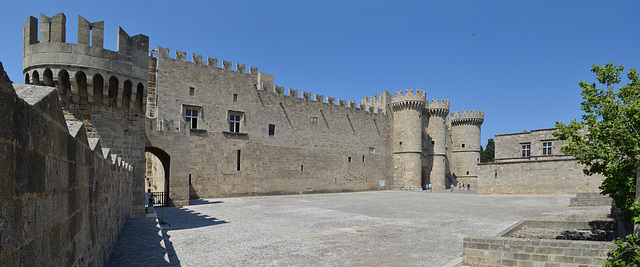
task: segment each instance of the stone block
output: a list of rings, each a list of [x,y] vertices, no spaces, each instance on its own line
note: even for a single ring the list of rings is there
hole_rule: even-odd
[[[42,251],[42,245],[40,239],[36,239],[24,245],[21,249],[17,251],[16,255],[17,261],[17,266],[44,266]]]
[[[0,201],[0,257],[16,248],[24,240],[22,230],[23,225],[22,222],[22,206],[20,202],[9,200]]]
[[[29,240],[34,238],[36,233],[35,228],[37,219],[36,214],[36,203],[35,199],[32,194],[22,196],[21,203],[21,211],[22,225],[21,229],[22,233],[22,240],[24,241]]]
[[[43,233],[51,227],[53,223],[54,215],[55,209],[54,211],[53,204],[54,204],[52,194],[45,194],[39,196],[36,200],[36,215],[37,220],[35,229],[37,233]]]

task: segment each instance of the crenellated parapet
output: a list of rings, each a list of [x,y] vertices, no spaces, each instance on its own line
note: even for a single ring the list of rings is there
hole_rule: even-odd
[[[23,48],[23,70],[26,84],[43,85],[57,88],[61,105],[75,105],[74,109],[83,108],[90,106],[102,106],[114,109],[119,109],[131,113],[135,112],[142,113],[146,110],[146,102],[148,70],[148,56],[149,38],[144,35],[129,36],[122,28],[118,27],[117,46],[117,53],[103,48],[104,38],[104,21],[91,22],[78,15],[78,44],[66,43],[66,17],[62,12],[52,17],[41,14],[39,20],[34,17],[29,17],[23,26],[24,31]]]
[[[373,95],[368,97],[362,98],[360,106],[367,110],[372,110],[376,112],[387,114],[387,110],[392,98],[392,94],[386,91],[385,92],[378,94]]]
[[[159,58],[167,60],[169,59],[192,63],[198,65],[202,66],[204,68],[215,68],[239,74],[242,74],[254,76],[261,74],[266,75],[262,73],[259,73],[257,67],[249,66],[249,73],[246,72],[246,64],[241,64],[236,62],[234,70],[233,67],[233,61],[221,60],[221,66],[218,66],[218,58],[207,57],[205,62],[202,57],[204,56],[193,53],[192,52],[190,61],[188,61],[186,51],[175,50],[175,54],[174,58],[170,58],[170,48],[158,47],[157,52]]]
[[[393,112],[395,112],[404,110],[413,109],[422,111],[425,107],[427,102],[426,97],[426,93],[422,90],[417,90],[409,89],[404,91],[397,91],[396,96],[392,98],[391,104],[391,108]]]
[[[430,116],[445,117],[448,115],[450,106],[450,101],[446,99],[432,99],[428,105],[427,109]]]
[[[472,125],[479,126],[483,123],[484,119],[484,111],[478,110],[472,110],[469,112],[467,110],[460,112],[454,112],[450,113],[450,120],[452,126],[465,125]]]

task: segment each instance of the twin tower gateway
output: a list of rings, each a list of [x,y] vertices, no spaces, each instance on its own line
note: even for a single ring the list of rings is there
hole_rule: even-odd
[[[424,91],[418,90],[414,93],[411,89],[404,92],[397,92],[389,104],[392,113],[393,129],[393,175],[396,189],[418,190],[425,185],[431,184],[436,189],[443,189],[461,183],[477,185],[477,164],[480,160],[481,142],[481,125],[484,119],[484,111],[478,111],[449,113],[449,100],[444,99],[440,100],[436,99],[428,101]]]
[[[99,138],[102,149],[108,149],[133,168],[132,195],[133,213],[143,210],[143,191],[166,191],[168,204],[188,206],[188,199],[227,196],[333,192],[392,189],[418,190],[431,183],[434,189],[444,189],[459,183],[477,185],[478,164],[480,159],[480,131],[485,114],[481,111],[449,112],[449,100],[427,100],[425,92],[420,90],[399,91],[394,95],[386,91],[363,99],[360,104],[274,85],[274,75],[258,72],[258,68],[250,66],[245,72],[245,65],[217,59],[194,54],[188,61],[186,52],[177,50],[172,58],[168,48],[149,49],[149,37],[142,35],[131,36],[118,27],[117,52],[103,49],[104,22],[90,22],[78,15],[78,44],[66,43],[66,16],[61,13],[52,17],[41,15],[39,20],[30,16],[24,25],[23,72],[26,85],[56,87],[66,120],[83,122],[89,138]]]

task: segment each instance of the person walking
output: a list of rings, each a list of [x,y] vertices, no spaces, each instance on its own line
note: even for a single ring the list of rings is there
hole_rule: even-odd
[[[451,184],[450,189],[451,187],[451,191],[453,194],[454,188],[454,184]]]
[[[432,184],[430,183],[428,184],[429,192],[432,192]]]

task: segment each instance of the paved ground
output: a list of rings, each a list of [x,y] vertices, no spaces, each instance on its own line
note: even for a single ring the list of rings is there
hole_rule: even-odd
[[[494,235],[518,221],[528,219],[551,220],[590,220],[605,217],[609,207],[569,207],[569,195],[543,195],[485,196],[456,190],[452,193],[448,191],[421,192],[387,191],[329,194],[210,199],[194,201],[191,206],[179,208],[156,208],[159,217],[164,223],[164,244],[166,248],[165,262],[183,266],[441,266],[461,256],[463,238],[467,236],[485,236]]]

